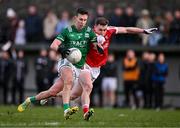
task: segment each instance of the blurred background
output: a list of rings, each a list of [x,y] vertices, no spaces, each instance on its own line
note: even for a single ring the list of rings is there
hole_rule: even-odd
[[[132,109],[143,108],[153,108],[158,110],[162,108],[180,108],[180,0],[132,0],[92,0],[88,1],[84,0],[78,0],[74,1],[68,0],[64,1],[58,0],[9,0],[0,0],[0,44],[1,48],[0,59],[0,104],[16,105],[23,101],[28,96],[34,95],[49,88],[57,77],[57,67],[56,63],[60,56],[53,51],[49,51],[49,46],[53,40],[63,29],[69,25],[76,9],[83,6],[89,10],[90,14],[88,25],[92,27],[96,18],[102,16],[106,17],[110,22],[111,26],[135,27],[146,28],[156,27],[160,30],[150,35],[139,34],[141,35],[120,34],[113,37],[110,47],[110,53],[107,65],[104,66],[99,77],[94,83],[94,88],[91,97],[93,106],[110,108],[113,107],[127,107]],[[2,48],[7,42],[11,42],[13,46],[10,51],[5,50],[7,46]],[[58,105],[61,101],[53,100],[48,105]],[[129,60],[133,60],[134,64],[130,64]]]

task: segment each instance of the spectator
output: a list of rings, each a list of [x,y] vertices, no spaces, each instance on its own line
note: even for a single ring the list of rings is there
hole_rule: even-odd
[[[17,45],[25,45],[26,41],[26,37],[24,36],[26,36],[25,29],[25,24],[24,20],[20,20],[18,26],[17,31],[16,29],[15,43]]]
[[[9,53],[6,51],[2,51],[2,55],[0,59],[0,87],[4,88],[2,89],[3,91],[3,103],[6,104],[8,103],[8,94],[9,82],[11,75],[11,71],[12,63],[10,59]]]
[[[123,72],[124,88],[125,98],[125,102],[127,106],[130,106],[134,109],[134,108],[139,107],[139,103],[137,95],[137,91],[139,76],[139,71],[138,60],[135,55],[135,52],[132,50],[128,50],[126,56],[123,61]],[[135,105],[136,106],[132,106],[130,104],[130,94],[134,95],[133,96],[134,101]]]
[[[150,46],[157,46],[159,42],[162,38],[162,34],[163,20],[160,14],[156,14],[155,18],[154,19],[154,24],[157,29],[158,27],[158,31],[155,32],[150,35],[149,34],[149,38],[148,41]]]
[[[113,14],[110,14],[109,21],[109,25],[112,26],[117,26],[118,27],[123,26],[124,27],[125,26],[124,11],[121,7],[116,7],[114,10]],[[124,35],[120,34],[116,34],[113,38],[112,41],[117,43],[120,42],[125,42],[125,38]]]
[[[6,38],[5,33],[5,29],[4,31],[5,27],[4,28],[5,24],[4,26],[5,23],[4,18],[0,17],[0,21],[2,22],[0,25],[0,44],[2,44],[6,42],[7,41]]]
[[[53,41],[55,36],[56,36],[55,31],[58,21],[58,20],[55,14],[50,10],[49,10],[43,22],[43,29],[45,40],[48,42],[52,42]]]
[[[40,92],[41,92],[47,89],[49,84],[48,76],[49,72],[48,63],[47,50],[43,49],[40,51],[40,53],[39,57],[35,60],[35,65],[36,75],[36,79],[37,91]]]
[[[175,10],[174,15],[175,16],[174,21],[171,23],[170,28],[170,43],[175,44],[179,44],[180,42],[180,9],[176,9],[178,10]]]
[[[154,24],[151,18],[148,10],[144,9],[143,11],[142,9],[141,15],[142,16],[138,19],[137,24],[136,26],[140,28],[146,29],[151,28],[155,25]],[[140,35],[142,39],[142,43],[143,45],[147,45],[148,43],[148,35],[144,34],[142,34]]]
[[[164,85],[166,81],[166,79],[168,72],[168,66],[165,62],[165,57],[163,53],[160,53],[158,56],[158,60],[155,64],[155,66],[152,77],[154,90],[155,102],[155,108],[157,108],[157,110],[158,110],[163,107],[163,103],[164,91]]]
[[[145,70],[147,71],[145,71],[146,75],[146,77],[145,81],[146,80],[143,88],[144,90],[144,94],[143,92],[144,96],[144,108],[152,108],[153,106],[153,87],[152,83],[153,84],[152,80],[152,76],[154,69],[154,67],[156,56],[154,53],[150,53],[147,58],[148,60],[147,66]]]
[[[91,26],[94,26],[96,18],[100,17],[104,17],[105,15],[105,9],[103,4],[98,4],[96,8],[96,11],[92,18],[93,18],[91,22]]]
[[[42,28],[42,20],[40,16],[39,16],[37,11],[37,7],[33,5],[30,5],[28,8],[28,15],[25,21],[25,22],[26,38],[27,42],[35,42],[42,41],[42,35],[43,37],[42,31],[43,33]]]
[[[125,10],[125,15],[124,19],[125,21],[125,27],[135,27],[136,26],[137,18],[134,13],[134,8],[130,6],[128,6]],[[137,42],[137,35],[133,34],[126,34],[122,36],[125,36],[125,42],[130,43]]]
[[[147,89],[146,89],[148,86],[150,80],[150,76],[148,72],[149,70],[148,71],[149,63],[149,59],[150,53],[148,52],[144,52],[142,55],[142,59],[140,63],[140,72],[139,76],[140,74],[139,79],[139,85],[140,89],[143,93],[143,101],[142,105],[143,103],[142,107],[146,102],[146,95]]]
[[[56,29],[56,33],[55,31],[56,35],[57,35],[62,32],[63,29],[70,25],[69,16],[69,15],[68,11],[63,11],[61,15],[61,19],[58,21]]]
[[[117,82],[117,65],[115,63],[115,59],[113,54],[109,54],[108,58],[108,62],[107,63],[103,68],[104,72],[104,76],[102,80],[102,84],[103,100],[103,106],[106,107],[114,107],[116,102],[116,98]]]
[[[103,73],[103,69],[101,67],[101,72],[97,79],[93,82],[93,89],[91,95],[91,102],[92,100],[91,104],[92,106],[101,107],[103,103],[102,104],[103,100],[103,99],[101,87],[100,85],[102,84]]]
[[[14,62],[13,69],[13,77],[12,92],[12,102],[13,104],[17,104],[16,99],[16,91],[19,92],[19,99],[18,104],[23,102],[24,98],[24,84],[27,73],[27,61],[25,59],[24,55],[24,51],[20,50],[19,52],[18,50],[17,58]]]
[[[162,28],[159,29],[161,30],[163,35],[159,42],[161,44],[169,44],[170,42],[169,34],[170,32],[170,25],[171,25],[173,21],[173,17],[174,18],[172,13],[170,11],[166,11],[168,12],[165,12],[164,16],[164,20],[163,18],[164,22]]]
[[[10,41],[14,43],[16,34],[16,32],[18,25],[18,20],[16,12],[11,8],[9,8],[8,7],[7,12],[6,14],[7,18],[4,24],[4,30],[3,28],[4,37],[5,41],[4,39],[5,42],[4,43],[8,41]]]

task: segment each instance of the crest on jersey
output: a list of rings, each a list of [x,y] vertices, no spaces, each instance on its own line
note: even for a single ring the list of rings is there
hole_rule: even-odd
[[[85,38],[89,38],[89,33],[85,33]]]

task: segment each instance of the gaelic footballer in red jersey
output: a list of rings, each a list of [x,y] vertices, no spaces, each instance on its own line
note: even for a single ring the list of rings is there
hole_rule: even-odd
[[[94,30],[97,35],[100,35],[104,37],[105,39],[105,40],[102,45],[104,52],[103,54],[98,53],[96,49],[95,49],[93,45],[90,45],[91,49],[88,54],[86,58],[86,63],[91,67],[99,67],[105,65],[107,60],[108,54],[108,50],[111,40],[111,39],[114,34],[118,34],[120,33],[124,34],[131,33],[138,34],[140,33],[151,34],[152,32],[157,30],[157,28],[144,29],[133,27],[122,27],[108,26],[109,21],[105,18],[104,17],[100,17],[96,19],[95,23]]]
[[[116,34],[117,30],[117,28],[115,27],[108,27],[106,26],[108,25],[104,26],[97,25],[94,29],[94,30],[97,35],[102,35],[97,32],[102,31],[102,33],[104,33],[103,35],[105,39],[105,40],[101,45],[104,51],[104,52],[105,53],[101,54],[98,52],[97,51],[95,48],[92,48],[95,46],[91,45],[90,46],[91,50],[89,52],[86,58],[86,63],[91,67],[99,67],[105,65],[107,60],[108,54],[108,50],[113,33],[114,34]]]

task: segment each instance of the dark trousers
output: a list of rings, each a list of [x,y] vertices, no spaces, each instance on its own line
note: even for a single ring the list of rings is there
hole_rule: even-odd
[[[152,108],[153,106],[153,101],[152,103],[153,99],[153,89],[152,84],[147,84],[149,85],[144,85],[143,90],[143,94],[144,104],[144,108]]]
[[[103,78],[99,77],[94,81],[93,85],[93,89],[90,96],[91,100],[91,106],[102,107],[102,102],[103,100],[101,86],[102,79]],[[98,105],[100,106],[96,106],[96,104],[94,101],[96,100],[94,99],[96,94],[97,96],[98,94],[99,102],[97,105]]]
[[[155,108],[162,108],[163,107],[163,103],[164,91],[163,83],[154,83],[153,86],[154,84],[154,89],[155,103]]]
[[[24,99],[24,80],[13,80],[12,91],[12,104],[17,104],[16,99],[16,94],[18,91],[19,94],[18,103],[22,103]]]
[[[6,104],[8,103],[8,81],[0,81],[0,86],[2,86],[3,90],[2,88],[3,92],[3,103]]]
[[[125,104],[128,106],[130,106],[130,94],[132,94],[134,101],[134,102],[137,108],[138,106],[139,108],[139,102],[136,92],[137,94],[137,82],[133,81],[124,81],[124,86],[125,100]]]

